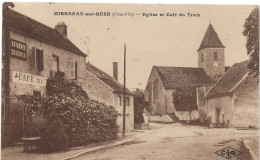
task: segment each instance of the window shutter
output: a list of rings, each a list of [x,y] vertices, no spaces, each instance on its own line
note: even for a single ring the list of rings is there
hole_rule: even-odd
[[[78,72],[77,63],[76,61],[75,63],[75,80],[77,80],[78,73],[76,72]]]
[[[35,63],[35,50],[36,52],[35,47],[32,47],[32,51],[31,62],[31,66],[32,68],[36,68]]]
[[[39,63],[38,65],[39,69],[38,67],[39,71],[43,71],[44,69],[44,61],[43,54],[43,50],[40,50],[38,54],[40,55],[38,55],[39,57],[39,62],[38,60]]]
[[[75,79],[75,63],[73,61],[69,61],[68,65],[69,63],[69,79]]]
[[[59,57],[57,55],[57,71],[59,71]]]

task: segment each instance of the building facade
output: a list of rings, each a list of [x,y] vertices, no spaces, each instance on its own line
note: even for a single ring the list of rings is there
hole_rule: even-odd
[[[18,138],[22,137],[24,125],[22,119],[24,118],[23,107],[10,97],[14,94],[24,94],[28,93],[36,95],[46,96],[46,80],[54,75],[58,71],[64,72],[71,81],[83,82],[85,78],[85,68],[80,66],[85,66],[86,55],[71,42],[67,37],[67,26],[63,22],[58,24],[54,29],[15,11],[8,8],[3,11],[3,54],[2,52],[3,62],[2,97],[2,142],[7,144],[18,140]]]
[[[117,67],[114,67],[114,78],[109,75],[88,62],[87,64],[86,62],[86,75],[87,73],[85,84],[84,82],[85,89],[88,94],[90,98],[97,100],[104,103],[108,105],[114,106],[118,113],[117,122],[118,127],[119,125],[119,132],[123,132],[123,96],[124,90],[123,92],[123,87],[117,80],[117,71],[118,71]],[[128,132],[134,129],[134,96],[132,92],[127,89],[126,90],[126,97],[125,101],[126,109],[126,121],[125,126],[126,132]]]
[[[208,90],[205,95],[205,102],[204,107],[207,112],[206,113],[207,119],[209,119],[211,124],[216,125],[221,125],[219,124],[227,125],[231,127],[258,127],[259,123],[259,90],[258,81],[254,74],[249,74],[247,67],[249,60],[234,64],[221,79]],[[203,97],[198,96],[198,97],[203,99]]]

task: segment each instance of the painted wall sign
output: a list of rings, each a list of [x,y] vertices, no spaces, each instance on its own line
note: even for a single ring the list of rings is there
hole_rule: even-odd
[[[38,76],[30,74],[14,71],[12,71],[12,78],[13,82],[17,83],[28,84],[38,86],[46,86],[46,84],[47,78],[45,77]]]
[[[16,40],[11,39],[10,42],[10,50],[11,56],[19,59],[26,60],[27,60],[27,47],[25,43],[20,42]]]

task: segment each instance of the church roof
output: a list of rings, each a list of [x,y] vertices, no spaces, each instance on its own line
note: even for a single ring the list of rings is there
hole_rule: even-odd
[[[19,33],[46,43],[57,47],[68,51],[81,56],[85,57],[88,56],[84,53],[77,47],[68,39],[66,39],[59,33],[55,29],[45,25],[31,18],[24,15],[13,10],[8,8],[8,9],[3,12],[3,21],[9,25],[10,25],[11,29],[14,30]]]
[[[212,85],[214,83],[206,74],[204,70],[205,69],[200,68],[180,67],[172,67],[158,66],[154,66],[154,67],[158,74],[166,90],[167,89],[175,89],[181,87],[181,88],[186,89],[202,86],[208,85]]]
[[[197,51],[199,51],[205,48],[225,48],[221,41],[220,40],[216,32],[211,24],[209,24],[209,25],[203,39],[199,48]]]
[[[236,63],[228,70],[224,76],[220,78],[216,84],[212,86],[212,87],[208,92],[206,95],[206,97],[213,97],[219,95],[230,93],[233,91],[233,90],[237,85],[246,75],[248,73],[247,66],[249,62],[249,60],[246,61],[238,63]]]
[[[89,71],[102,81],[107,85],[113,89],[115,91],[113,92],[123,93],[124,89],[123,91],[123,85],[121,84],[116,80],[108,74],[101,70],[95,66],[88,62],[86,64],[86,69]],[[133,94],[130,90],[126,88],[126,93],[129,94]]]

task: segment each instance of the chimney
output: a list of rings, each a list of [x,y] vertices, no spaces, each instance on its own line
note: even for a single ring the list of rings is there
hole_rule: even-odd
[[[113,78],[118,81],[118,62],[113,62]]]
[[[59,22],[55,27],[56,30],[66,39],[67,39],[67,27],[65,23],[63,22]]]

